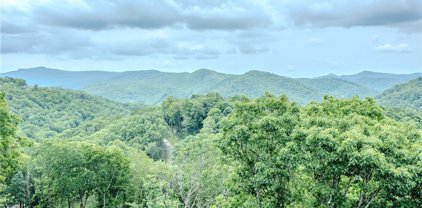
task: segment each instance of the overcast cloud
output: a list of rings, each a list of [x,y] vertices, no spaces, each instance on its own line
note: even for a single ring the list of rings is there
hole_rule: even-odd
[[[368,1],[322,0],[312,1],[298,0],[294,1],[288,0],[275,1],[267,0],[226,1],[164,0],[149,1],[117,0],[104,1],[86,0],[50,1],[24,0],[3,0],[1,4],[1,66],[3,70],[10,70],[31,65],[40,65],[55,64],[51,67],[71,69],[81,67],[75,65],[75,60],[84,59],[86,64],[98,69],[117,70],[124,70],[128,67],[140,69],[160,68],[162,62],[166,62],[166,68],[160,70],[180,71],[193,70],[197,67],[237,73],[253,69],[270,71],[280,74],[301,73],[306,75],[332,73],[351,73],[361,70],[371,70],[392,72],[399,67],[408,72],[421,71],[421,55],[422,5],[420,0],[372,0]],[[389,59],[389,65],[375,64],[382,59]],[[332,60],[345,64],[332,65],[325,61],[315,60]],[[398,58],[386,57],[393,54],[402,54]],[[380,42],[375,43],[372,40],[375,35]]]
[[[305,6],[291,9],[290,13],[293,20],[297,25],[305,25],[319,27],[330,27],[335,26],[342,27],[365,26],[389,26],[400,23],[417,21],[422,18],[421,8],[422,6],[420,0],[385,0],[349,1],[340,0],[336,1],[311,1]]]

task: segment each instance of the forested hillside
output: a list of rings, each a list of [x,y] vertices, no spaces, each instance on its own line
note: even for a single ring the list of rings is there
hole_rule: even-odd
[[[201,70],[191,73],[166,73],[153,70],[149,71],[122,72],[120,76],[113,77],[112,79],[96,83],[84,88],[84,90],[90,93],[106,97],[110,99],[122,102],[144,102],[147,104],[158,104],[166,98],[170,96],[181,98],[188,98],[192,95],[206,93],[216,86],[223,80],[229,79],[232,75],[223,74],[208,70]]]
[[[418,78],[396,86],[383,92],[381,95],[377,96],[377,99],[381,105],[403,109],[412,110],[422,112],[422,78]]]
[[[120,104],[97,96],[93,96],[83,92],[57,88],[47,88],[35,86],[28,86],[24,80],[4,77],[0,78],[1,91],[6,93],[6,98],[10,106],[11,111],[20,116],[22,122],[19,127],[25,134],[29,138],[38,140],[44,138],[49,138],[61,133],[85,124],[87,122],[95,119],[102,120],[109,118],[120,117],[129,113],[131,106]]]
[[[282,94],[286,94],[294,101],[303,104],[311,100],[317,100],[320,92],[304,84],[297,80],[291,78],[279,76],[271,73],[258,71],[250,71],[242,75],[233,77],[230,79],[225,80],[220,83],[213,88],[208,89],[207,91],[212,91],[217,92],[226,97],[230,96],[241,95],[245,95],[249,97],[257,97],[262,95],[266,92],[271,92],[278,95]]]
[[[413,207],[422,207],[422,170],[420,162],[422,143],[422,126],[419,119],[397,119],[371,98],[361,99],[357,98],[341,99],[328,96],[303,106],[290,101],[286,96],[279,97],[267,93],[255,99],[239,95],[226,98],[216,92],[180,99],[170,96],[158,106],[127,106],[72,90],[26,86],[21,79],[1,78],[2,90],[0,104],[1,121],[0,166],[0,203],[10,205],[24,205],[28,207],[197,207]],[[34,139],[26,139],[19,131]],[[263,76],[258,72],[252,72],[254,76]]]
[[[257,97],[268,91],[277,95],[285,94],[293,101],[303,104],[313,100],[319,102],[324,95],[330,95],[342,98],[349,98],[356,95],[361,97],[374,96],[393,86],[422,76],[420,73],[404,75],[369,72],[363,72],[353,75],[336,76],[336,75],[314,78],[291,78],[260,71],[250,71],[244,74],[238,75],[219,73],[211,70],[203,69],[190,73],[172,73],[153,70],[118,72],[109,72],[93,71],[75,72],[39,67],[38,68],[22,69],[1,75],[27,79],[29,84],[37,84],[41,86],[52,86],[81,89],[91,94],[98,95],[119,102],[128,103],[141,102],[154,105],[158,104],[170,96],[178,98],[188,98],[194,94],[206,94],[210,92],[218,92],[224,97],[239,95],[246,95],[252,97]]]

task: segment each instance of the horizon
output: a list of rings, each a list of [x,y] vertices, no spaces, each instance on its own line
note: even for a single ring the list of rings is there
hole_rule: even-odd
[[[251,70],[258,70],[291,77],[315,77],[330,74],[354,74],[364,71],[399,74],[422,73],[422,2],[417,0],[384,1],[380,0],[368,1],[258,1],[254,0],[240,1],[206,1],[202,2],[188,1],[132,1],[122,0],[106,2],[102,1],[70,0],[65,1],[39,0],[6,0],[1,2],[1,70],[5,72],[36,66],[45,66],[72,71],[76,69],[85,70],[121,71],[154,69],[166,72],[190,72],[200,68],[212,69],[222,73],[241,74]]]
[[[307,77],[303,77],[289,76],[268,71],[252,69],[244,72],[239,73],[223,72],[217,70],[204,68],[194,69],[190,71],[164,71],[156,69],[145,69],[120,71],[102,70],[73,70],[61,69],[44,66],[35,66],[37,67],[23,68],[19,68],[15,70],[5,71],[0,70],[0,75],[2,75],[8,73],[13,73],[13,72],[29,70],[34,69],[45,69],[61,71],[68,72],[113,72],[117,73],[134,72],[151,71],[155,71],[165,73],[193,73],[202,70],[207,70],[212,71],[217,73],[233,75],[242,75],[253,71],[257,71],[261,72],[274,74],[278,76],[282,76],[292,78],[316,78],[330,76],[340,77],[341,76],[351,76],[367,72],[372,73],[399,75],[422,74],[422,72],[402,73],[389,73],[377,71],[365,70],[356,73],[350,74],[336,74],[332,73],[319,75],[320,76]]]

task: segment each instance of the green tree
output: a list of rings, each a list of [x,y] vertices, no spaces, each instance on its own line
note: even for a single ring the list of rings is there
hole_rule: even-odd
[[[73,144],[62,142],[46,143],[40,150],[38,164],[41,168],[42,175],[38,187],[38,195],[41,195],[42,203],[46,206],[51,206],[60,201],[66,201],[68,208],[72,207],[75,200],[78,196],[83,208],[85,204],[83,201],[94,189],[93,179],[94,173],[91,173],[89,169],[87,169],[87,159],[84,154],[82,147],[78,144]]]
[[[217,196],[222,195],[227,191],[227,187],[225,186],[230,178],[229,177],[231,170],[231,165],[222,163],[221,158],[222,154],[216,144],[216,135],[204,134],[201,133],[195,136],[190,136],[178,144],[176,148],[173,170],[173,176],[172,181],[174,193],[185,208],[200,207],[209,207],[215,203]]]
[[[49,207],[60,206],[64,206],[73,207],[74,202],[78,202],[81,208],[86,207],[88,198],[95,195],[98,207],[115,207],[124,204],[126,192],[129,181],[128,175],[130,174],[129,163],[122,151],[116,147],[104,147],[84,142],[62,142],[56,141],[43,144],[38,153],[39,157],[37,162],[41,169],[41,177],[37,185],[37,194],[40,199],[41,205]]]
[[[222,112],[227,108],[229,104],[217,93],[209,93],[206,95],[194,95],[189,99],[181,99],[179,100],[172,97],[167,98],[161,105],[163,113],[163,117],[166,122],[173,130],[178,135],[182,138],[188,135],[194,135],[198,133],[203,127],[203,121],[207,116],[209,111],[212,109]]]
[[[86,141],[91,139],[106,145],[111,142],[118,140],[124,141],[129,145],[144,151],[152,158],[155,160],[165,159],[166,154],[163,140],[172,137],[174,137],[168,125],[164,121],[161,114],[161,110],[154,108],[147,108],[139,111],[129,116],[120,119],[113,122],[106,127],[88,137],[84,138]]]
[[[233,111],[222,122],[222,131],[223,135],[220,141],[220,146],[224,153],[235,160],[240,165],[237,171],[242,187],[246,192],[256,196],[258,207],[268,206],[269,207],[287,207],[290,198],[288,186],[298,163],[295,144],[292,134],[299,121],[299,107],[295,104],[288,101],[286,97],[276,97],[266,93],[263,97],[251,100],[246,98],[234,103]]]
[[[420,206],[420,196],[412,196],[412,190],[420,186],[420,159],[421,135],[415,126],[399,123],[385,117],[381,108],[371,99],[360,100],[356,98],[343,100],[325,96],[323,103],[312,103],[303,108],[301,117],[302,122],[297,134],[305,153],[307,153],[308,159],[304,164],[314,183],[309,184],[310,192],[316,197],[314,206],[329,207],[367,207],[374,204],[378,206],[402,206],[415,207]]]
[[[8,200],[8,204],[15,205],[15,204],[19,204],[19,207],[24,207],[24,205],[26,201],[25,180],[23,175],[21,171],[19,171],[15,174],[14,174],[10,181],[10,183],[7,189],[7,191],[10,195],[10,198],[12,199]]]
[[[97,148],[90,152],[89,159],[89,163],[93,170],[95,170],[95,190],[99,206],[104,208],[107,207],[115,207],[120,206],[125,203],[125,197],[126,193],[125,192],[128,186],[130,172],[128,159],[125,156],[122,150],[117,147],[111,147],[106,149],[102,148]]]
[[[131,207],[149,207],[153,208],[166,207],[177,207],[178,203],[176,199],[171,195],[170,186],[172,172],[169,164],[159,161],[155,161],[148,157],[145,152],[127,145],[119,141],[117,142],[113,142],[113,145],[116,145],[123,149],[130,162],[130,168],[129,187],[127,193],[127,204]]]
[[[6,197],[4,192],[6,187],[5,181],[19,166],[21,163],[21,152],[20,147],[24,140],[18,136],[16,132],[17,126],[19,120],[17,116],[10,113],[6,101],[5,97],[5,93],[0,92],[0,202],[1,204],[5,203],[5,199]]]

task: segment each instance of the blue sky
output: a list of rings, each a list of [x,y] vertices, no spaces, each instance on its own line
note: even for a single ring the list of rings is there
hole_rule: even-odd
[[[250,70],[260,70],[293,77],[311,77],[329,74],[352,74],[366,70],[391,73],[405,73],[422,72],[422,0],[364,0],[360,1],[328,0],[245,0],[239,1],[153,0],[116,0],[112,1],[78,0],[57,1],[39,0],[1,0],[1,68],[2,72],[31,67],[40,66],[69,70],[95,70],[118,71],[157,69],[171,72],[194,71],[201,68],[205,68],[227,73],[243,73]]]

